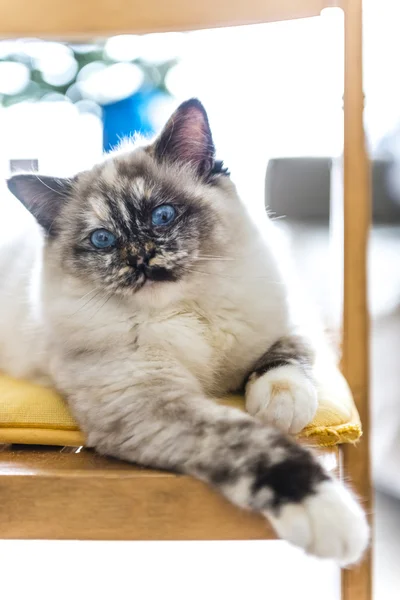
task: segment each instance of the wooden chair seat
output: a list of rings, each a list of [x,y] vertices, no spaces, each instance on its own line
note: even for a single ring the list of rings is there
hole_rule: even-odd
[[[0,451],[0,506],[2,515],[7,515],[6,519],[1,518],[1,537],[7,539],[76,539],[99,540],[249,540],[274,539],[275,535],[265,519],[258,515],[248,513],[235,507],[203,483],[191,477],[137,467],[121,461],[103,457],[89,450],[77,448],[65,448],[30,446],[3,446]],[[318,451],[327,468],[333,471],[338,470],[339,458],[338,447]]]

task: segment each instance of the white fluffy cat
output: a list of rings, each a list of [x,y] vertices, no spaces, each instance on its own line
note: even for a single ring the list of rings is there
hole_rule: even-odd
[[[368,542],[368,526],[362,510],[349,491],[329,476],[310,452],[284,435],[299,432],[314,417],[317,402],[312,373],[314,356],[309,344],[299,335],[288,304],[287,289],[274,255],[267,216],[259,229],[251,222],[222,163],[216,161],[206,113],[199,102],[193,99],[181,105],[153,144],[125,148],[91,169],[69,180],[18,174],[9,181],[10,189],[37,219],[23,219],[25,225],[5,242],[0,252],[0,368],[11,375],[52,384],[63,393],[87,437],[87,443],[100,452],[153,467],[166,468],[198,477],[216,488],[233,503],[268,516],[279,535],[318,556],[335,558],[344,565],[359,560]],[[236,390],[245,390],[248,414],[216,404],[213,398]]]

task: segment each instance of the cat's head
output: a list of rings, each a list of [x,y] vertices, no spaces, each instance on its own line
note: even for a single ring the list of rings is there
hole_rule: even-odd
[[[235,210],[235,191],[228,174],[220,162],[215,160],[215,150],[206,112],[198,100],[192,99],[180,105],[158,137],[151,143],[137,147],[130,145],[110,155],[100,164],[70,179],[60,179],[32,174],[15,175],[8,182],[9,188],[33,215],[44,230],[47,254],[54,258],[64,272],[111,293],[130,294],[155,283],[181,281],[195,273],[198,260],[221,255],[224,250],[231,218]]]

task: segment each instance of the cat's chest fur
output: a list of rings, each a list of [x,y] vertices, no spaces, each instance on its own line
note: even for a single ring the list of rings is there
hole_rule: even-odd
[[[163,347],[169,354],[175,358],[200,380],[204,388],[209,392],[227,387],[223,379],[231,380],[232,372],[236,372],[240,366],[234,358],[235,352],[239,345],[246,344],[249,328],[244,324],[232,319],[231,310],[221,310],[216,314],[212,315],[206,312],[197,303],[187,303],[152,317],[141,319],[139,314],[132,319],[132,332],[135,336],[137,349]]]
[[[201,384],[206,393],[217,394],[238,389],[254,363],[270,344],[272,344],[282,331],[282,324],[278,313],[269,325],[266,319],[265,303],[254,301],[251,307],[241,307],[232,300],[223,299],[217,302],[218,306],[205,305],[196,301],[185,301],[175,306],[156,311],[142,310],[116,314],[110,313],[107,319],[104,315],[94,324],[91,332],[87,331],[88,322],[75,341],[79,345],[85,346],[90,338],[94,346],[103,346],[110,355],[118,355],[119,359],[128,363],[139,361],[143,355],[150,359],[161,350],[164,355],[185,367]],[[69,335],[75,329],[70,328]]]

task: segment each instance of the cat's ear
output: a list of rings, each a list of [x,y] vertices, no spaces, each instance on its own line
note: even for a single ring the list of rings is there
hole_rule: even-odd
[[[24,206],[28,209],[45,231],[51,235],[53,226],[58,215],[62,207],[67,201],[71,191],[72,183],[72,179],[62,179],[34,174],[17,174],[8,179],[7,184],[9,189]]]
[[[160,135],[156,140],[153,147],[156,158],[161,161],[179,162],[192,165],[199,176],[207,176],[211,171],[214,165],[215,149],[206,111],[200,101],[196,99],[191,99],[182,103],[169,119]]]

